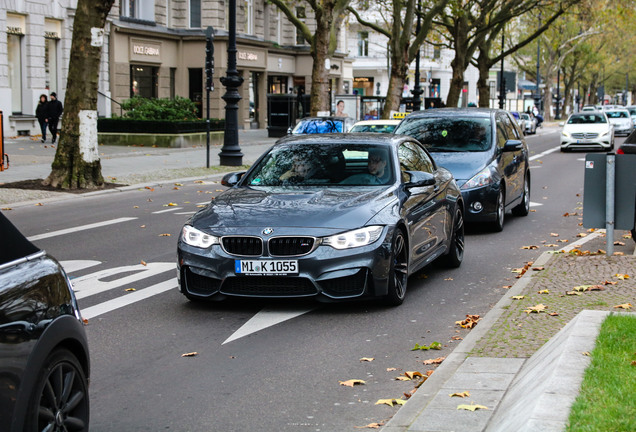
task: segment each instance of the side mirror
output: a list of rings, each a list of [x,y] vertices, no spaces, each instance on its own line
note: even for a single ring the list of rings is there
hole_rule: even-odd
[[[435,185],[436,181],[435,176],[430,173],[418,171],[405,171],[410,176],[410,180],[404,184],[406,188],[422,187]]]
[[[559,122],[559,126],[562,127],[565,125],[565,122]]]
[[[507,140],[503,148],[504,153],[505,152],[520,151],[523,149],[523,142],[520,140]]]
[[[221,183],[223,186],[232,187],[236,185],[240,180],[245,173],[246,172],[233,172],[225,175],[222,179]]]

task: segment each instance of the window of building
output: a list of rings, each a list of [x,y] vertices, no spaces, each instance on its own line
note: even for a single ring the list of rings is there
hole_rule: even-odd
[[[437,60],[441,58],[441,48],[436,46],[434,47],[433,48],[433,58]]]
[[[22,35],[7,33],[8,51],[8,61],[9,83],[9,87],[11,90],[11,106],[13,114],[22,114],[22,49],[21,50]]]
[[[287,76],[283,76],[269,75],[268,78],[268,93],[283,94],[288,93],[288,80]]]
[[[175,99],[176,95],[176,68],[170,68],[170,99]]]
[[[120,13],[121,17],[154,22],[155,18],[155,0],[121,0]]]
[[[45,59],[44,59],[46,87],[50,92],[58,92],[57,84],[58,80],[58,65],[57,52],[58,38],[51,38],[47,37],[45,40]]]
[[[299,19],[304,23],[306,19],[306,16],[305,7],[296,7],[296,15],[298,19]],[[306,44],[306,42],[302,32],[298,29],[296,27],[296,45],[302,45]]]
[[[254,35],[254,4],[253,0],[244,0],[244,33],[250,35]]]
[[[189,4],[190,20],[190,28],[201,28],[201,0],[190,0]]]
[[[369,37],[369,33],[365,31],[363,32],[358,32],[358,56],[361,57],[368,57],[368,47],[369,43],[368,39]]]
[[[147,98],[158,98],[158,72],[160,70],[156,67],[137,65],[131,65],[130,70],[131,79],[130,96],[132,97],[137,96]]]

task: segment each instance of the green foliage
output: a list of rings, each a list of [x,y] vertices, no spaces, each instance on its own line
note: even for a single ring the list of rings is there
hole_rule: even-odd
[[[411,351],[422,350],[429,350],[431,349],[435,350],[439,350],[443,349],[441,343],[437,342],[432,342],[430,346],[415,344],[415,347],[411,349]]]
[[[122,103],[122,108],[126,111],[122,117],[133,120],[155,120],[178,121],[196,120],[198,118],[196,105],[189,99],[177,96],[173,99],[151,99],[139,97],[134,97]]]
[[[636,337],[636,317],[611,315],[603,323],[594,349],[591,354],[592,360],[585,373],[580,393],[572,407],[566,432],[572,432],[636,431],[636,398],[634,398],[634,388],[636,388]]]

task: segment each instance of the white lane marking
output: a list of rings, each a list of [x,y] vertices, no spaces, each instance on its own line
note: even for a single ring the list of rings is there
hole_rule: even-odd
[[[555,152],[559,150],[560,150],[560,146],[558,146],[553,148],[538,154],[530,157],[529,160],[529,161],[533,161],[551,153]]]
[[[149,263],[145,266],[141,264],[114,268],[100,271],[71,280],[78,300],[84,298],[103,292],[118,288],[161,273],[169,271],[173,271],[177,268],[175,263]],[[136,273],[112,281],[104,282],[99,279],[101,279],[114,276],[118,274],[127,273],[134,272]]]
[[[91,307],[81,309],[81,314],[83,318],[90,319],[106,313],[143,300],[170,290],[177,288],[176,278],[171,280],[165,281],[140,290],[122,296]]]
[[[542,206],[544,204],[540,203],[534,202],[531,201],[530,203],[530,207]]]
[[[74,272],[78,271],[95,266],[101,264],[101,261],[89,260],[70,260],[66,261],[60,261],[60,265],[64,268],[65,272],[69,275]]]
[[[315,309],[314,308],[306,309],[292,309],[288,310],[272,309],[267,308],[262,310],[253,317],[227,339],[222,343],[225,344],[266,328],[270,327],[285,321],[307,313]]]
[[[122,218],[114,219],[96,223],[60,230],[33,236],[26,238],[30,241],[35,241],[48,238],[66,234],[73,233],[80,231],[87,230],[129,221],[132,220],[139,219],[136,217],[124,217]]]
[[[177,210],[181,210],[183,208],[181,207],[175,207],[171,208],[163,210],[152,212],[152,214],[159,214],[163,213],[172,212]]]
[[[188,211],[186,212],[182,212],[174,213],[177,215],[189,215],[197,213],[196,211]]]

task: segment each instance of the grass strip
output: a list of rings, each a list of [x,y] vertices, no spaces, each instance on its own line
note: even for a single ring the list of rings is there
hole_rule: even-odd
[[[571,409],[566,432],[583,432],[636,431],[636,398],[633,393],[636,388],[636,316],[622,315],[609,315],[603,323],[594,348],[591,354],[591,362],[585,372],[580,392]]]

